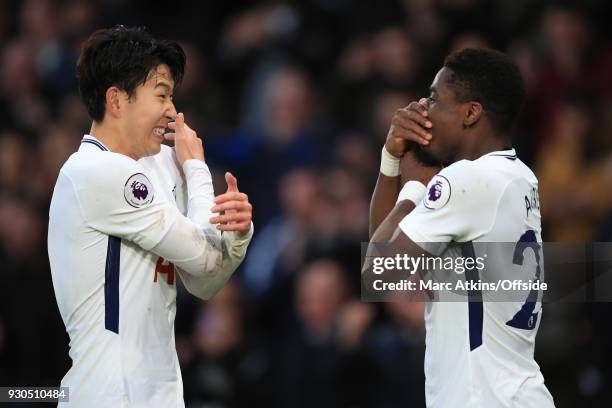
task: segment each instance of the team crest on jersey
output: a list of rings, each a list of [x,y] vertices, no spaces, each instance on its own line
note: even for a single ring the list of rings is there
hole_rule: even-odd
[[[441,208],[448,203],[451,193],[451,187],[449,181],[445,177],[440,175],[436,175],[430,182],[427,188],[426,194],[423,202],[424,206],[429,209],[437,209]]]
[[[143,173],[136,173],[128,179],[124,187],[124,196],[127,202],[132,206],[138,208],[146,205],[152,202],[154,197],[152,185],[148,178]]]

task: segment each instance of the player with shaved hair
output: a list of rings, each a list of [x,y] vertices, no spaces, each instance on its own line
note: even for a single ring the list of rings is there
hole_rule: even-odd
[[[468,268],[464,274],[448,277],[449,271],[422,271],[439,280],[461,279],[471,282],[489,279],[500,271],[512,277],[524,273],[534,282],[542,278],[541,225],[538,197],[538,180],[532,171],[518,158],[511,141],[512,125],[521,109],[525,93],[525,87],[518,68],[503,53],[488,49],[466,49],[449,55],[433,80],[430,96],[396,111],[383,151],[380,172],[372,200],[370,216],[371,243],[389,243],[393,251],[415,257],[426,256],[476,259],[483,256],[479,243],[513,243],[514,256],[501,250],[488,258],[485,269]],[[524,298],[511,301],[486,302],[481,291],[471,290],[468,297],[458,302],[428,301],[425,312],[426,334],[425,374],[427,407],[458,407],[553,407],[554,403],[534,357],[535,340],[542,314],[541,292],[532,291]]]

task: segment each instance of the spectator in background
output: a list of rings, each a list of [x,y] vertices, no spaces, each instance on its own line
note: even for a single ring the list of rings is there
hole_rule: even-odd
[[[21,186],[23,173],[28,170],[25,165],[27,153],[24,145],[23,136],[17,133],[11,132],[7,132],[0,135],[0,186],[3,191],[16,191],[25,186]]]
[[[49,306],[54,302],[52,284],[47,278],[49,273],[48,266],[45,256],[45,229],[43,219],[39,209],[33,201],[21,195],[7,195],[0,198],[0,255],[3,261],[2,279],[17,288],[27,288],[27,297],[22,290],[6,290],[2,295],[2,306],[6,308],[3,313],[5,320],[6,345],[11,348],[6,358],[9,364],[9,383],[15,385],[29,383],[34,378],[37,384],[54,384],[61,375],[58,371],[65,365],[59,353],[67,349],[66,337],[58,329],[57,310]],[[41,303],[48,307],[40,307]]]
[[[407,31],[399,27],[388,26],[382,29],[373,36],[372,43],[372,48],[376,72],[382,83],[402,89],[416,86],[422,78],[420,78],[421,58],[420,53],[417,52],[417,46],[413,39]]]
[[[243,126],[222,138],[214,138],[209,150],[214,161],[224,160],[238,166],[237,174],[247,187],[246,191],[253,199],[261,203],[254,216],[263,224],[279,212],[277,182],[261,183],[261,180],[274,180],[298,167],[313,166],[326,160],[326,152],[323,146],[328,135],[317,119],[315,91],[305,72],[296,67],[289,67],[281,65],[254,77],[251,85],[252,91],[247,94]]]
[[[288,407],[331,407],[363,405],[370,404],[366,390],[376,373],[360,355],[349,352],[352,346],[350,336],[339,336],[339,317],[344,308],[351,303],[350,289],[343,269],[337,262],[327,259],[317,259],[307,265],[300,273],[296,283],[295,309],[297,321],[287,326],[283,335],[278,356],[278,388],[279,406]],[[342,346],[348,344],[349,350],[343,351]]]
[[[384,307],[389,319],[372,327],[364,338],[362,347],[375,362],[380,369],[380,377],[376,400],[380,402],[378,406],[388,408],[411,405],[420,407],[425,405],[425,378],[422,370],[415,370],[415,367],[420,365],[424,357],[424,304],[419,302],[397,301],[385,303]]]
[[[369,210],[367,196],[361,180],[345,169],[340,167],[329,170],[325,173],[323,178],[326,195],[326,207],[318,214],[317,223],[322,231],[326,231],[324,235],[336,241],[327,243],[329,246],[338,245],[343,242],[348,243],[359,242],[367,236],[368,230],[368,224],[367,219]]]
[[[317,239],[318,231],[316,230],[317,220],[320,216],[320,210],[322,203],[322,188],[321,181],[317,173],[310,169],[296,169],[284,176],[281,181],[279,197],[283,211],[281,215],[263,226],[258,238],[254,240],[245,262],[243,281],[248,291],[254,295],[260,295],[273,289],[283,290],[292,285],[293,276],[305,260],[307,246],[310,241]]]
[[[37,180],[30,187],[32,195],[42,202],[49,202],[51,198],[51,194],[61,167],[73,152],[75,152],[80,144],[80,133],[72,132],[70,128],[66,126],[56,125],[49,125],[44,132],[46,137],[39,142],[37,152],[39,166],[35,169],[34,180]]]
[[[342,52],[338,60],[337,83],[332,83],[334,117],[342,125],[352,130],[363,129],[372,130],[372,123],[377,124],[381,105],[393,98],[397,103],[399,99],[403,99],[412,91],[424,92],[423,85],[423,66],[422,55],[416,51],[418,46],[410,32],[398,26],[385,26],[380,29],[353,39]],[[396,108],[403,105],[395,105],[391,112]],[[379,129],[374,125],[374,130]]]
[[[235,407],[247,406],[258,407],[269,407],[271,392],[275,392],[268,380],[271,363],[269,353],[254,342],[247,332],[247,327],[244,321],[245,305],[242,290],[236,283],[229,282],[215,298],[200,307],[193,333],[192,349],[187,360],[183,362],[185,366],[185,399],[198,406],[213,405]]]
[[[370,133],[375,135],[376,139],[374,142],[379,144],[386,139],[390,122],[397,107],[407,106],[412,100],[418,99],[414,93],[398,91],[392,88],[382,92],[376,97],[373,111],[374,115],[371,119],[372,127]]]
[[[5,106],[3,116],[8,115],[3,123],[12,123],[17,127],[29,132],[32,137],[38,132],[42,131],[42,127],[50,118],[50,105],[43,97],[40,85],[40,78],[35,68],[35,60],[34,49],[26,39],[18,39],[10,42],[3,50],[0,62],[0,82],[3,102]]]
[[[188,63],[186,67],[183,81],[180,88],[176,90],[175,98],[177,105],[187,107],[186,116],[194,118],[193,126],[198,129],[202,129],[202,133],[208,138],[224,130],[219,126],[223,123],[227,123],[230,119],[226,111],[226,106],[227,102],[224,94],[220,92],[211,81],[209,77],[209,68],[200,50],[192,43],[182,43]]]
[[[372,174],[378,164],[378,159],[372,149],[368,139],[364,134],[348,132],[341,136],[333,148],[333,161],[346,170],[359,180],[363,188],[374,183]]]
[[[547,143],[546,155],[539,156],[537,171],[540,176],[543,220],[546,220],[549,239],[556,241],[575,242],[583,242],[592,240],[603,218],[609,214],[612,209],[612,200],[608,193],[609,189],[601,186],[612,186],[612,173],[610,172],[612,160],[612,143],[610,142],[611,122],[605,119],[608,112],[596,109],[596,105],[590,102],[590,97],[579,100],[567,100],[555,110],[553,122],[555,126],[552,133],[556,136]],[[566,200],[571,196],[572,200]]]
[[[556,113],[561,107],[568,96],[579,94],[588,94],[595,98],[600,97],[609,104],[612,97],[612,78],[609,74],[612,70],[612,49],[609,44],[600,44],[594,36],[586,9],[578,2],[558,2],[549,6],[544,10],[541,23],[541,37],[544,48],[540,53],[540,58],[534,83],[535,87],[530,94],[523,117],[530,122],[529,126],[537,138],[536,143],[539,148],[546,149],[549,142],[556,137]]]

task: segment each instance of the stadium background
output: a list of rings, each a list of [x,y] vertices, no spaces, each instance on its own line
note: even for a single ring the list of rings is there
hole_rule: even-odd
[[[528,84],[529,96],[515,135],[519,156],[535,170],[540,180],[545,239],[549,241],[604,241],[612,237],[612,52],[607,1],[546,2],[542,1],[412,0],[357,2],[346,0],[268,1],[146,1],[0,0],[0,385],[57,385],[69,365],[68,342],[54,298],[46,252],[46,228],[50,196],[60,166],[76,148],[90,124],[75,87],[74,67],[79,45],[94,29],[118,24],[143,25],[159,36],[180,40],[188,54],[187,74],[175,97],[176,104],[204,140],[207,158],[217,179],[230,169],[253,203],[256,234],[243,267],[217,297],[205,304],[180,291],[176,324],[177,348],[182,366],[186,403],[194,407],[401,407],[423,407],[423,305],[416,303],[365,304],[358,301],[359,242],[367,240],[368,204],[378,168],[379,154],[394,110],[426,94],[428,86],[447,52],[469,46],[491,46],[508,52],[519,65]],[[611,406],[610,304],[547,304],[535,353],[558,407]],[[217,193],[226,189],[222,179],[216,180]]]

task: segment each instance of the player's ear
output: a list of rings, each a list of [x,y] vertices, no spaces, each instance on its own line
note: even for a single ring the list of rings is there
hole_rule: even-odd
[[[468,102],[468,107],[465,114],[464,121],[464,127],[468,128],[474,126],[480,119],[483,113],[483,108],[481,104],[477,102]]]
[[[112,86],[107,89],[105,96],[106,112],[114,117],[119,117],[120,115],[122,103],[122,92],[117,86]]]

